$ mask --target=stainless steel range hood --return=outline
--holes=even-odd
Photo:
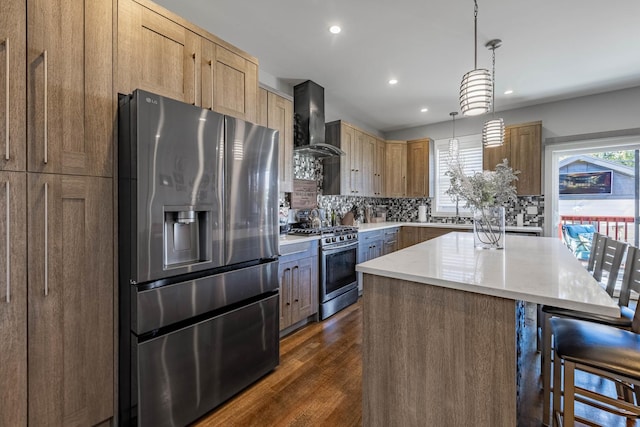
[[[320,158],[340,156],[345,155],[345,152],[333,145],[326,143],[325,138],[324,91],[324,88],[309,80],[294,87],[295,137],[295,141],[294,152],[309,155]]]

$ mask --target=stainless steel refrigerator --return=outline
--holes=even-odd
[[[120,97],[118,146],[119,260],[119,416],[120,425],[165,426],[183,426],[197,419],[275,368],[279,362],[278,251],[277,185],[278,173],[278,136],[276,131],[137,89],[133,94]]]

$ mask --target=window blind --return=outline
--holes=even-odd
[[[456,205],[455,200],[445,193],[449,189],[450,183],[449,176],[445,175],[449,168],[450,157],[449,148],[450,138],[434,140],[435,162],[435,215],[451,215],[456,213]],[[467,176],[482,171],[482,149],[481,134],[458,137],[458,147],[459,157],[464,171]],[[469,212],[464,207],[465,201],[459,201],[459,212]]]

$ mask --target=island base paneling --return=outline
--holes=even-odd
[[[429,425],[452,426],[468,425],[481,426],[517,426],[517,388],[516,381],[517,359],[516,338],[518,301],[366,274],[364,278],[363,351],[363,424],[367,426],[420,426]]]

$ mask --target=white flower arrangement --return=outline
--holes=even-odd
[[[496,206],[503,206],[509,203],[517,200],[516,186],[515,182],[520,171],[515,171],[509,166],[507,158],[502,163],[498,164],[495,171],[488,171],[478,172],[470,176],[464,174],[463,166],[460,162],[455,160],[451,162],[449,169],[445,174],[450,177],[450,187],[445,193],[455,199],[464,200],[466,203],[465,207],[480,209]]]

